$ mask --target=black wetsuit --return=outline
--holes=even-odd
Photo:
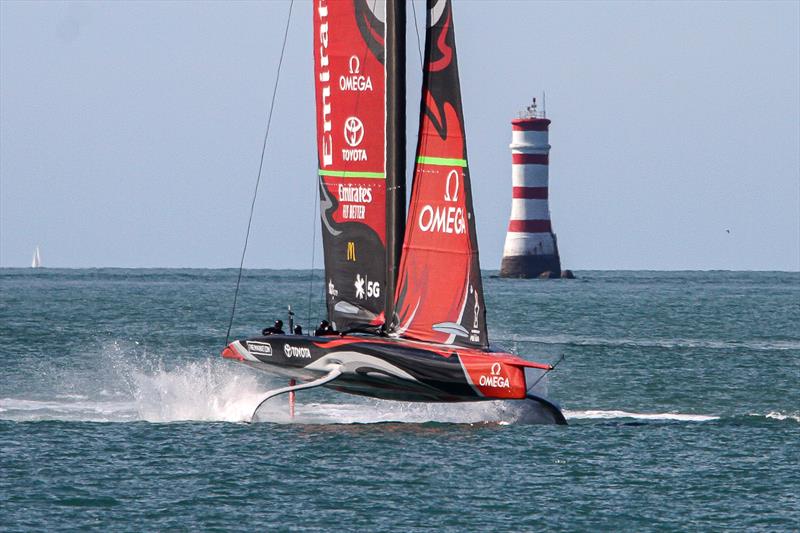
[[[326,325],[328,326],[322,326],[316,329],[314,334],[317,336],[335,335],[336,333],[330,325]]]

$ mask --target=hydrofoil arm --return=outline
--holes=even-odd
[[[256,413],[264,403],[275,396],[300,390],[318,387],[337,379],[342,373],[341,366],[337,365],[325,375],[318,379],[309,382],[277,389],[267,392],[262,398],[254,410],[250,421],[252,422],[255,418]]]

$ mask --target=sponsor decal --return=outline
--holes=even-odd
[[[510,388],[509,379],[501,375],[502,367],[500,363],[494,362],[491,367],[489,376],[485,375],[481,375],[479,379],[479,384],[480,386],[496,388]]]
[[[460,182],[458,171],[454,169],[448,174],[446,182],[444,200],[448,202],[457,202]],[[451,182],[452,184],[452,194],[451,191]]]
[[[322,117],[323,131],[321,141],[322,162],[323,168],[332,165],[333,161],[332,127],[331,89],[330,82],[331,78],[330,71],[330,58],[328,54],[329,36],[328,13],[327,0],[319,0],[317,10],[320,21],[319,30],[319,74],[322,108]]]
[[[480,341],[479,319],[480,305],[478,300],[478,296],[477,292],[471,284],[469,291],[473,296],[474,300],[473,314],[473,328],[470,332],[469,338],[471,342],[479,343]]]
[[[341,151],[343,160],[349,162],[363,162],[368,161],[366,150],[362,149],[342,149]]]
[[[328,294],[332,296],[338,296],[338,290],[336,289],[334,284],[332,280],[329,280],[328,287]]]
[[[370,282],[366,276],[362,278],[360,274],[357,274],[354,284],[357,299],[374,298],[379,298],[381,291],[379,282]]]
[[[356,262],[356,259],[355,244],[352,240],[347,242],[347,247],[346,260],[349,261]]]
[[[267,356],[272,356],[272,349],[270,343],[264,343],[249,341],[247,344],[249,350],[251,354],[257,354]]]
[[[365,76],[360,73],[360,61],[358,57],[354,55],[350,57],[349,64],[349,75],[339,77],[339,87],[341,91],[373,91],[373,86],[372,81],[370,76]]]
[[[463,210],[459,207],[433,207],[429,205],[425,205],[421,210],[418,221],[420,229],[425,232],[447,233],[464,234],[466,226],[463,215]]]
[[[346,119],[344,127],[344,132],[345,140],[349,146],[354,147],[359,146],[363,139],[364,135],[364,128],[363,124],[359,118],[352,116]]]
[[[439,206],[425,205],[421,208],[418,223],[420,229],[425,232],[431,232],[453,234],[463,234],[466,229],[466,225],[464,215],[464,208],[456,206]],[[460,185],[460,180],[459,171],[455,169],[448,174],[445,185],[444,197],[444,201],[448,203],[457,203]]]
[[[361,143],[364,137],[365,130],[362,121],[357,117],[352,116],[345,119],[344,130],[344,137],[346,142],[351,148],[343,148],[341,151],[343,161],[368,161],[366,149],[357,148]]]
[[[357,274],[354,284],[356,292],[356,297],[359,299],[363,299],[365,296],[365,292],[364,287],[365,279],[361,278],[360,274]]]
[[[339,202],[352,202],[368,204],[372,202],[372,188],[363,186],[339,185],[338,190]],[[366,206],[362,205],[354,205],[342,203],[341,213],[343,218],[347,220],[355,219],[356,220],[364,220],[366,213]]]
[[[303,347],[296,347],[289,344],[284,344],[284,353],[287,358],[311,358],[311,353],[309,348]]]
[[[372,187],[365,186],[338,185],[338,198],[340,202],[368,203],[372,203]]]
[[[360,205],[344,204],[342,206],[342,218],[346,220],[364,220],[365,218],[366,210],[365,206]]]

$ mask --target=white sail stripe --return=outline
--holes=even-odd
[[[517,164],[512,166],[512,183],[514,187],[548,187],[548,166],[535,164]]]
[[[548,200],[540,199],[526,199],[514,198],[512,201],[511,220],[549,220],[550,216]]]
[[[555,253],[555,245],[551,233],[507,232],[503,255],[508,256],[533,255],[549,255]]]

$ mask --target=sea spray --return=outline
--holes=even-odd
[[[0,398],[0,418],[19,420],[56,420],[110,422],[146,421],[151,422],[204,421],[239,422],[250,421],[253,411],[268,390],[283,386],[279,380],[264,373],[209,356],[191,360],[171,361],[136,341],[116,340],[96,348],[89,369],[62,369],[50,394],[41,398]],[[324,390],[298,393],[296,417],[289,418],[286,396],[275,397],[260,408],[254,422],[310,424],[363,424],[393,422],[418,424],[432,422],[462,424],[489,423],[504,424],[529,423],[538,416],[534,402],[485,401],[448,404],[384,401],[339,394]],[[539,392],[546,390],[548,378],[544,377],[535,388]]]
[[[160,368],[153,372],[146,373],[137,371],[132,373],[134,403],[139,419],[152,422],[165,422],[189,420],[198,421],[219,421],[238,422],[248,420],[263,388],[254,376],[238,372],[230,367],[226,368],[218,362],[207,359],[202,361],[186,363],[171,370]]]

